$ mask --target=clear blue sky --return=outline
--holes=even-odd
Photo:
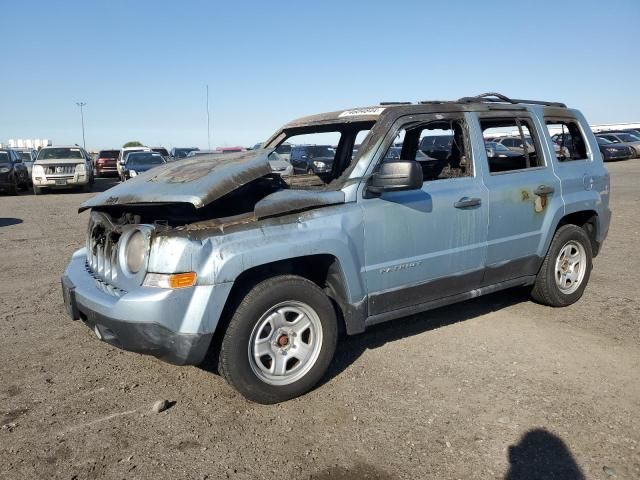
[[[118,147],[128,140],[139,140],[149,145],[181,146],[194,145],[206,148],[205,84],[209,83],[213,145],[251,145],[266,138],[283,123],[297,116],[391,100],[448,99],[495,90],[514,97],[559,100],[581,109],[591,123],[640,121],[640,54],[639,47],[640,0],[596,2],[590,0],[574,1],[350,1],[101,1],[40,2],[3,0],[0,91],[0,143],[10,138],[51,138],[56,144],[81,142],[80,116],[75,101],[86,101],[85,120],[88,148]]]

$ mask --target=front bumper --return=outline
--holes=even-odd
[[[45,187],[62,188],[83,186],[89,183],[89,175],[85,174],[77,174],[77,173],[72,176],[40,176],[42,177],[33,176],[32,181],[33,185],[39,187]]]
[[[130,292],[115,291],[94,278],[87,269],[84,250],[79,250],[73,257],[62,278],[63,297],[68,315],[75,320],[80,319],[95,332],[98,338],[118,348],[154,356],[170,363],[181,365],[196,365],[202,362],[209,348],[228,290],[225,283],[219,286],[206,285],[174,290],[145,287],[140,287]]]

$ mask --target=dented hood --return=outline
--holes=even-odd
[[[174,162],[158,167],[99,194],[81,205],[79,211],[95,207],[104,206],[151,203],[191,203],[196,208],[200,208],[245,184],[272,172],[268,159],[270,151],[262,149],[234,154],[216,155],[203,155]]]

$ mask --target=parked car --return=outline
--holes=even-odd
[[[33,190],[36,195],[42,193],[44,189],[81,188],[86,191],[90,191],[95,179],[92,160],[89,154],[82,148],[78,146],[54,146],[45,147],[40,150],[32,168],[32,176]]]
[[[199,148],[195,147],[175,147],[171,149],[170,154],[171,159],[175,161],[184,158],[188,157],[187,156],[190,152],[199,150]]]
[[[203,157],[166,165],[158,175],[141,175],[83,202],[81,211],[90,210],[86,247],[74,253],[62,279],[64,301],[71,319],[81,319],[101,340],[120,348],[150,354],[176,364],[199,364],[209,352],[225,379],[248,399],[262,403],[276,403],[305,393],[320,381],[332,361],[340,329],[353,336],[376,324],[512,287],[529,288],[535,301],[558,308],[579,301],[589,280],[593,259],[601,250],[609,228],[609,176],[584,115],[559,103],[506,99],[505,105],[482,96],[461,99],[457,102],[375,106],[309,116],[286,124],[267,141],[264,149],[217,157]],[[315,135],[330,131],[341,136],[335,148],[323,145],[317,158],[333,157],[333,167],[318,189],[308,176],[274,177],[269,161],[269,151],[296,135]],[[535,148],[493,166],[483,149],[470,149],[494,130],[513,125],[527,125]],[[594,152],[589,162],[555,157],[545,121],[557,117],[583,135],[581,156]],[[452,129],[454,138],[445,159],[415,160],[421,134]],[[386,161],[388,149],[401,137],[403,159]],[[352,158],[353,145],[361,132],[364,139]]]
[[[205,155],[222,155],[222,152],[221,152],[217,150],[192,150],[194,151],[190,151],[187,155],[186,158],[188,158]]]
[[[120,151],[112,149],[113,150],[101,150],[98,155],[95,161],[95,169],[97,178],[102,177],[109,175],[118,175],[117,163]]]
[[[618,144],[631,147],[634,152],[634,158],[640,158],[640,137],[634,135],[630,133],[624,132],[607,132],[605,133],[598,133],[597,136],[605,139],[610,141],[615,144]]]
[[[121,148],[118,155],[117,164],[117,171],[118,175],[123,182],[124,180],[123,172],[124,170],[124,165],[126,164],[127,160],[129,154],[137,152],[149,152],[152,150],[147,147],[128,147],[124,148]]]
[[[31,182],[31,175],[33,163],[37,156],[37,150],[29,148],[17,148],[13,150],[19,155],[21,160],[23,164],[27,167],[29,180],[29,185]]]
[[[625,160],[633,158],[635,151],[631,146],[616,144],[602,137],[596,136],[598,146],[604,161]]]
[[[215,151],[219,153],[226,154],[233,153],[237,153],[245,151],[245,147],[236,146],[234,147],[217,147]]]
[[[295,174],[305,173],[312,174],[324,174],[331,171],[336,151],[334,147],[330,145],[296,145],[292,147],[290,155],[290,162],[293,168]]]
[[[290,176],[294,174],[293,166],[291,164],[284,156],[279,154],[275,150],[269,154],[269,163],[271,168],[273,172],[278,174],[281,176]]]
[[[504,146],[510,150],[521,154],[524,152],[525,144],[529,152],[534,148],[531,137],[525,137],[523,141],[520,137],[510,136],[503,137],[497,138],[493,141]]]
[[[164,158],[168,160],[170,157],[170,155],[167,149],[163,147],[151,147],[151,151],[161,154]]]
[[[167,163],[166,159],[159,153],[151,151],[146,151],[142,152],[132,152],[128,154],[126,162],[123,166],[123,172],[122,177],[123,181],[127,180],[160,165]]]
[[[275,151],[279,156],[281,160],[282,159],[288,162],[290,161],[292,146],[290,143],[283,143],[276,148]],[[256,143],[250,150],[255,150],[263,148],[264,142],[260,143]]]
[[[494,141],[485,141],[485,148],[488,157],[505,158],[513,157],[517,157],[522,154],[512,150],[511,150],[504,145],[498,142]]]
[[[0,151],[0,191],[15,195],[18,190],[24,190],[28,188],[29,182],[28,170],[21,157],[18,153],[12,149],[1,148]]]

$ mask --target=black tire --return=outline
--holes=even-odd
[[[589,237],[583,228],[573,225],[564,225],[557,230],[552,241],[536,279],[531,295],[534,300],[542,304],[554,307],[564,307],[573,304],[581,298],[588,283],[592,267],[592,245]],[[577,289],[570,293],[563,292],[556,282],[556,261],[562,250],[569,242],[575,242],[583,247],[586,258],[586,269]]]
[[[83,185],[81,189],[83,192],[87,193],[92,191],[92,183],[90,182],[88,183]]]
[[[263,404],[273,404],[294,398],[311,390],[320,380],[331,363],[336,348],[338,333],[337,317],[332,303],[323,291],[314,283],[304,278],[293,275],[282,275],[265,280],[253,287],[242,300],[233,314],[220,346],[218,369],[227,382],[249,400]],[[307,373],[292,383],[284,385],[271,385],[256,375],[249,360],[249,346],[254,329],[263,315],[276,305],[288,301],[302,302],[312,308],[319,318],[322,329],[322,341],[317,358]]]

